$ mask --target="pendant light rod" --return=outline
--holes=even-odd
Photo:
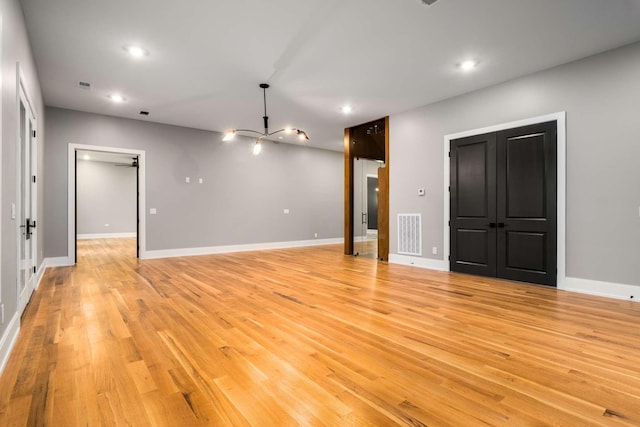
[[[237,132],[245,132],[260,135],[255,143],[259,144],[261,140],[268,137],[281,132],[290,133],[294,131],[300,140],[310,140],[306,132],[300,129],[292,128],[285,128],[269,133],[269,127],[267,109],[266,90],[271,86],[265,82],[258,85],[263,91],[263,95],[264,117],[263,115],[264,133],[249,129],[231,129],[224,132],[223,141],[227,141],[233,139]]]
[[[269,135],[268,128],[268,119],[267,110],[266,93],[266,89],[269,88],[269,84],[263,83],[259,85],[263,90],[264,114],[263,119],[264,123],[265,135]]]

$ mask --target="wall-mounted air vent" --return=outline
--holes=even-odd
[[[79,87],[86,90],[90,90],[91,88],[91,84],[88,82],[83,81],[79,81],[78,83],[78,87]]]
[[[139,113],[140,115],[147,116],[149,115],[149,112],[147,111],[141,110]]]
[[[422,255],[421,226],[421,214],[398,214],[397,220],[398,226],[398,254],[420,256]]]

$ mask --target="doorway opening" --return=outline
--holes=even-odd
[[[68,188],[69,199],[68,210],[68,253],[70,266],[78,262],[84,251],[107,250],[107,243],[111,251],[130,258],[144,258],[145,252],[145,151],[74,144],[70,144],[68,162],[69,167]]]
[[[138,180],[138,155],[82,150],[76,150],[76,263],[82,263],[82,259],[98,251],[103,251],[110,247],[117,247],[121,257],[137,257],[137,228],[139,212],[137,208]]]
[[[389,134],[389,118],[385,117],[368,123],[345,129],[345,192],[345,224],[344,233],[345,239],[344,254],[378,259],[384,262],[388,261],[389,247],[389,198],[388,189],[389,165],[388,156]]]
[[[18,254],[17,277],[18,313],[23,313],[36,286],[36,273],[38,237],[34,230],[38,224],[37,217],[37,195],[36,174],[37,166],[36,117],[20,77],[19,78],[18,118],[17,175],[17,205],[12,207],[12,218],[17,219],[18,224],[17,237]]]

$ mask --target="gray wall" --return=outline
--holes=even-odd
[[[390,220],[393,225],[399,212],[423,213],[423,246],[429,248],[436,245],[442,251],[443,239],[443,204],[444,190],[443,139],[445,135],[566,110],[567,127],[567,276],[640,286],[640,44],[632,45],[462,96],[390,117]],[[391,253],[397,251],[397,231],[391,226]],[[427,188],[426,197],[417,197],[416,188]],[[443,259],[441,255],[432,256],[428,250],[425,257]]]
[[[67,146],[72,143],[146,150],[146,230],[147,250],[158,250],[314,239],[314,232],[321,238],[337,238],[342,236],[342,198],[343,161],[341,153],[291,145],[266,142],[260,156],[250,154],[255,140],[243,139],[222,143],[220,133],[118,118],[55,108],[47,108],[47,134],[45,176],[45,201],[46,217],[45,253],[47,257],[67,256]],[[149,208],[157,208],[157,215],[148,215]],[[282,214],[285,207],[291,211],[289,215]],[[191,178],[191,184],[184,183],[187,176]],[[203,178],[204,184],[198,184],[198,178]]]
[[[21,8],[17,0],[0,0],[0,12],[2,16],[1,76],[2,104],[2,151],[1,156],[2,168],[2,193],[0,215],[1,233],[1,273],[0,296],[5,308],[5,323],[0,326],[0,337],[5,331],[8,323],[17,310],[17,294],[16,290],[17,268],[17,235],[18,225],[16,221],[11,219],[11,203],[17,203],[17,144],[18,140],[17,109],[16,103],[18,90],[16,75],[16,64],[20,63],[22,77],[36,116],[38,131],[38,155],[39,159],[37,176],[42,177],[42,173],[44,108],[38,79],[25,27]],[[42,260],[43,229],[40,221],[43,217],[42,188],[42,178],[38,184],[38,226],[36,233],[38,238],[37,265],[41,266]]]
[[[78,160],[77,169],[77,234],[131,233],[136,231],[136,168],[119,166],[112,163],[88,160]]]

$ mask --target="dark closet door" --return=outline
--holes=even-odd
[[[557,213],[556,189],[557,173],[556,122],[550,122],[503,131],[497,133],[498,159],[497,187],[498,191],[497,206],[497,252],[497,276],[502,278],[556,286],[556,267],[557,249],[556,245]]]
[[[484,134],[451,141],[451,149],[450,168],[451,172],[450,203],[451,214],[450,221],[450,270],[459,272],[496,277],[496,234],[495,230],[496,206],[496,134]]]
[[[451,141],[450,236],[451,247],[450,269],[454,271],[548,285],[556,285],[556,230],[557,226],[556,215],[556,122],[549,122]]]

